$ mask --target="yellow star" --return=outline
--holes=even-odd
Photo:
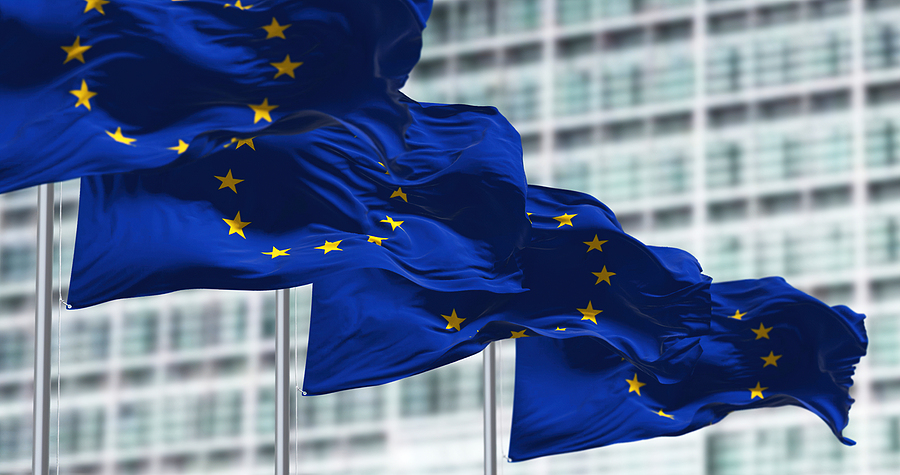
[[[315,247],[315,249],[320,249],[324,250],[324,254],[333,251],[343,251],[338,247],[342,241],[341,240],[334,242],[330,242],[326,240],[324,246]]]
[[[81,88],[78,90],[70,90],[69,92],[79,98],[75,106],[76,107],[83,105],[89,110],[91,109],[90,99],[97,95],[97,93],[89,91],[84,79],[81,83]]]
[[[763,391],[769,389],[766,387],[761,387],[759,382],[757,382],[757,384],[755,388],[748,388],[749,391],[751,391],[751,400],[755,398],[755,397],[759,397],[760,399],[764,399]]]
[[[555,331],[564,331],[567,329],[565,328],[556,327]]]
[[[583,314],[583,318],[580,320],[589,320],[596,324],[597,324],[595,316],[603,311],[601,310],[596,310],[592,308],[592,303],[589,301],[588,307],[583,309],[581,308],[576,309]]]
[[[228,188],[232,189],[237,194],[236,186],[235,185],[245,180],[242,179],[237,179],[233,178],[231,169],[229,169],[225,177],[213,176],[221,182],[219,189]]]
[[[78,36],[72,46],[64,46],[60,47],[68,54],[63,64],[65,64],[74,59],[76,59],[85,64],[83,53],[90,49],[93,46],[82,46],[80,43],[80,36]]]
[[[636,373],[635,373],[632,381],[627,379],[625,380],[629,383],[629,388],[628,392],[636,392],[638,396],[641,396],[640,388],[646,385],[646,383],[642,383],[638,381]]]
[[[610,277],[616,275],[615,273],[609,272],[607,270],[605,265],[600,273],[595,272],[591,273],[598,278],[595,285],[597,285],[602,281],[607,282],[611,286]]]
[[[247,105],[255,112],[254,120],[254,124],[259,122],[260,120],[264,119],[269,122],[272,122],[270,112],[280,106],[274,105],[269,105],[266,97],[262,104],[257,105],[253,105],[249,104]]]
[[[564,215],[552,218],[560,222],[559,223],[558,228],[563,226],[566,225],[573,226],[571,220],[574,217],[578,215],[576,214],[571,214],[573,215],[565,214]]]
[[[390,216],[386,216],[386,220],[381,220],[380,222],[388,223],[392,226],[392,230],[396,230],[396,228],[401,226],[404,222],[405,221],[394,221]]]
[[[256,137],[250,137],[252,138],[242,139],[233,138],[233,142],[237,142],[236,148],[234,149],[238,149],[243,145],[248,145],[251,149],[255,151],[255,147],[253,141]]]
[[[675,416],[664,413],[663,410],[660,409],[656,414],[660,416],[668,418],[674,420],[674,417]]]
[[[182,140],[180,138],[177,146],[167,148],[170,150],[176,151],[179,155],[183,153],[188,149],[189,145]]]
[[[398,190],[394,191],[390,197],[391,198],[399,197],[400,198],[404,200],[402,201],[408,202],[407,195],[406,193],[402,192],[402,187],[398,187]]]
[[[113,133],[106,131],[107,134],[117,142],[129,145],[137,139],[129,138],[124,136],[121,131],[121,127],[117,128],[115,133]]]
[[[279,37],[285,39],[284,31],[292,25],[290,24],[284,25],[280,25],[273,16],[271,25],[260,27],[267,31],[267,37],[264,39],[269,39]]]
[[[277,78],[281,76],[286,74],[292,78],[295,78],[294,70],[304,63],[302,62],[291,62],[289,55],[286,55],[285,61],[278,63],[269,63],[278,70],[274,78]]]
[[[745,317],[746,313],[740,313],[739,310],[736,310],[735,315],[728,317],[734,319],[741,320],[744,315]]]
[[[382,242],[383,240],[387,240],[389,238],[375,237],[377,236],[368,235],[368,242],[374,243],[378,245],[378,246],[382,246]]]
[[[380,165],[386,169],[385,174],[386,174],[390,175],[389,171],[388,171],[386,166],[381,162],[378,162],[379,164]]]
[[[278,250],[274,245],[271,252],[262,252],[262,254],[269,255],[270,255],[272,259],[273,259],[280,256],[288,256],[290,255],[286,252],[292,249],[288,248],[284,250]]]
[[[229,235],[236,233],[240,235],[242,238],[246,239],[243,230],[250,222],[241,222],[240,212],[239,211],[234,219],[230,219],[222,218],[230,227],[229,231]]]
[[[518,332],[514,331],[511,331],[511,335],[510,339],[514,339],[526,337],[530,337],[530,335],[526,335],[525,332],[526,334],[527,329],[525,329]]]
[[[446,328],[447,329],[454,329],[460,332],[461,328],[460,325],[466,318],[459,318],[456,313],[454,308],[450,316],[444,315],[440,315],[448,322]]]
[[[770,339],[768,333],[774,327],[770,327],[766,328],[761,322],[759,329],[751,329],[756,335],[755,341],[756,340],[764,338],[766,339]]]
[[[101,13],[101,14],[105,15],[105,13],[102,6],[111,2],[104,0],[85,0],[86,4],[85,9],[83,13],[87,13],[94,9]]]
[[[248,10],[254,6],[254,5],[243,6],[241,2],[241,0],[237,0],[235,4],[234,5],[230,4],[226,4],[225,3],[224,8],[231,7],[235,7],[241,10]]]
[[[598,235],[597,237],[596,233],[592,241],[584,242],[583,243],[589,246],[586,252],[590,252],[592,250],[597,250],[602,252],[602,245],[609,241],[604,240],[602,241],[598,240]]]
[[[760,357],[761,359],[765,361],[764,367],[766,367],[770,365],[776,366],[777,368],[777,360],[781,358],[784,355],[775,355],[771,350],[769,355],[765,357]]]

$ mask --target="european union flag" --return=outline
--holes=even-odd
[[[708,332],[710,310],[709,281],[694,258],[682,250],[647,247],[622,231],[612,212],[595,198],[576,192],[529,185],[526,208],[534,225],[530,242],[517,256],[528,292],[511,295],[498,295],[486,292],[437,292],[377,269],[341,274],[315,280],[304,386],[305,393],[316,394],[385,383],[444,365],[481,351],[489,342],[509,338],[524,340],[589,340],[666,381],[686,378],[699,355],[698,337]]]
[[[510,454],[514,461],[655,437],[680,435],[717,422],[734,410],[793,405],[808,409],[823,419],[842,442],[851,446],[853,442],[842,435],[852,400],[848,394],[855,365],[865,353],[867,342],[862,316],[843,306],[830,307],[775,278],[711,284],[713,314],[710,334],[701,338],[703,353],[691,377],[675,384],[661,384],[650,374],[588,338],[564,340],[532,338],[517,345],[516,380]]]
[[[425,288],[446,291],[482,290],[498,293],[521,292],[521,274],[512,255],[530,232],[525,209],[525,182],[519,134],[494,108],[405,102],[394,104],[375,102],[346,115],[341,122],[296,135],[269,135],[238,140],[213,154],[184,165],[157,171],[83,178],[69,302],[79,308],[113,299],[155,294],[190,288],[262,290],[296,287],[337,271],[347,271],[358,281],[366,268],[383,269]],[[405,131],[400,141],[393,131],[402,125]]]
[[[233,141],[239,145],[258,136],[298,134],[342,119],[349,113],[372,103],[393,104],[399,111],[399,90],[420,54],[421,36],[432,2],[424,0],[191,0],[187,1],[93,0],[61,2],[57,0],[0,0],[0,105],[0,192],[83,176],[140,170],[196,159]],[[402,137],[403,128],[392,131]]]

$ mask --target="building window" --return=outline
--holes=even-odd
[[[243,400],[242,393],[237,390],[199,395],[193,394],[188,394],[170,398],[165,402],[164,425],[164,439],[171,443],[189,440],[201,440],[225,437],[234,437],[240,435],[242,428],[242,408]]]
[[[867,332],[870,339],[867,358],[871,358],[870,363],[873,367],[894,368],[900,363],[900,315],[890,313],[870,316],[871,320],[867,325]],[[900,291],[900,281],[894,280],[878,281],[872,283],[872,297],[874,301],[881,301],[890,300],[896,297]]]
[[[781,153],[780,153],[782,165],[782,177],[786,179],[798,177],[802,175],[802,144],[796,139],[784,136],[780,144]]]
[[[151,442],[152,420],[152,402],[148,401],[139,401],[126,403],[119,406],[117,421],[117,433],[116,442],[119,447],[123,448],[127,448],[144,446]]]
[[[708,22],[708,30],[711,35],[725,35],[744,31],[747,27],[748,14],[744,11],[739,11],[715,15],[711,15]]]
[[[537,78],[531,77],[519,77],[515,79],[512,79],[505,90],[503,112],[506,117],[512,122],[525,122],[534,120],[538,118],[540,109],[540,89]]]
[[[872,217],[869,221],[867,236],[868,246],[868,264],[872,266],[876,266],[896,263],[900,258],[900,217],[896,216]]]
[[[173,309],[170,324],[170,346],[175,350],[188,350],[217,345],[243,342],[246,335],[246,316],[247,308],[245,300],[230,299],[222,301],[209,301],[202,305],[183,305]]]
[[[603,157],[602,168],[595,176],[598,183],[596,187],[597,195],[604,197],[604,202],[608,204],[618,201],[627,201],[637,199],[643,196],[643,169],[642,165],[646,160],[643,156],[626,153],[613,154]]]
[[[477,377],[476,373],[480,372],[480,368],[474,365],[456,364],[403,380],[401,384],[401,412],[403,416],[408,417],[450,413],[454,412],[474,409],[480,405],[481,387],[479,386],[481,379]]]
[[[891,24],[872,24],[867,26],[865,34],[865,52],[867,69],[874,70],[895,68],[900,62],[900,35],[895,25]]]
[[[722,236],[711,239],[709,247],[710,252],[709,269],[710,274],[715,275],[717,279],[727,280],[744,278],[748,277],[747,270],[743,265],[744,259],[744,248],[740,235],[732,235],[730,236]]]
[[[737,91],[741,89],[741,58],[740,51],[736,48],[729,49],[726,61],[727,65],[726,67],[727,73],[726,73],[728,88],[729,91]]]
[[[7,416],[0,418],[0,461],[11,461],[27,458],[31,452],[32,430],[30,422],[30,411],[28,416]]]
[[[632,65],[618,65],[605,69],[603,77],[603,109],[615,109],[643,104],[644,86],[644,73],[641,66],[634,64]]]
[[[384,400],[382,387],[372,387],[347,391],[343,391],[328,397],[334,397],[338,400],[335,406],[336,412],[336,419],[338,424],[347,423],[369,422],[379,420],[384,417]]]
[[[156,351],[158,339],[158,323],[159,319],[157,311],[152,310],[146,310],[141,312],[126,315],[122,322],[122,338],[121,351],[123,356],[133,356],[150,354]]]
[[[0,222],[5,230],[17,227],[33,226],[36,221],[37,214],[34,208],[26,207],[28,208],[13,208],[4,210],[0,218]]]
[[[799,134],[785,130],[777,134],[772,129],[764,131],[762,129],[757,137],[757,179],[761,182],[792,179],[806,175],[807,166],[806,161],[808,144],[795,137]]]
[[[458,2],[458,23],[456,27],[461,41],[467,41],[485,37],[493,34],[494,3],[486,0],[470,0]]]
[[[654,169],[654,181],[651,186],[655,194],[660,196],[681,194],[686,192],[689,188],[691,183],[691,161],[686,152],[679,150],[667,150],[657,155]]]
[[[692,61],[688,58],[676,56],[666,63],[653,71],[652,86],[649,100],[655,102],[661,102],[689,98],[693,96],[694,90],[694,70]],[[641,86],[642,77],[640,68],[633,68],[632,73],[632,94],[635,99],[634,104],[640,104],[643,100]]]
[[[735,92],[744,88],[743,48],[734,44],[733,46],[714,48],[709,51],[709,57],[707,61],[707,88],[709,93],[731,92]]]
[[[629,120],[629,121],[609,123],[603,126],[603,140],[610,143],[621,142],[631,140],[637,140],[645,138],[645,125],[643,121],[639,120]]]
[[[644,0],[599,0],[599,4],[601,15],[604,17],[614,17],[630,15],[642,11]]]
[[[557,3],[557,22],[562,25],[566,25],[580,23],[590,21],[593,16],[593,4],[598,3],[594,0],[559,0]]]
[[[591,91],[592,79],[590,70],[583,68],[567,68],[567,70],[560,72],[557,76],[556,104],[555,111],[559,116],[573,115],[588,112],[591,107]]]
[[[318,396],[300,398],[298,402],[300,414],[300,425],[306,427],[311,427],[335,425],[337,420],[337,414],[336,407],[337,399],[330,395],[320,395]]]
[[[60,416],[59,449],[61,453],[72,454],[99,451],[104,445],[105,413],[102,407],[84,408],[63,412]],[[56,426],[51,428],[50,440],[55,442],[56,436]]]
[[[110,340],[110,323],[108,318],[86,319],[63,322],[63,335],[62,355],[66,361],[76,362],[104,360],[109,356]],[[52,357],[56,359],[57,343],[57,335],[55,331],[51,336],[53,341],[51,349]]]
[[[5,282],[15,282],[31,278],[33,278],[35,271],[35,249],[31,246],[9,246],[0,250],[0,281]]]
[[[439,4],[434,6],[432,11],[428,19],[428,27],[423,30],[423,46],[428,47],[446,44],[451,38],[450,34],[451,30],[450,21],[450,9],[448,4]]]
[[[19,370],[30,365],[33,337],[24,331],[20,330],[6,330],[0,333],[0,373]]]
[[[540,27],[541,21],[540,10],[541,4],[540,0],[506,0],[502,3],[503,27],[505,33],[512,33],[533,30]],[[429,29],[431,25],[431,20],[429,20]]]
[[[762,87],[790,83],[797,79],[796,63],[795,59],[796,49],[792,42],[796,39],[788,38],[776,38],[759,41],[755,44],[756,66],[755,77],[757,86]]]
[[[876,167],[893,166],[900,161],[900,136],[898,136],[898,127],[894,120],[887,119],[870,124],[867,131],[867,161],[870,167]]]
[[[900,452],[900,417],[889,417],[886,422],[887,426],[887,430],[888,450],[893,453]]]
[[[256,419],[256,430],[257,434],[272,434],[275,430],[276,405],[274,389],[268,388],[260,388],[257,396]],[[290,397],[290,403],[292,407],[297,408],[298,399],[298,391],[292,390]],[[315,400],[315,397],[304,398],[304,407],[307,401]],[[306,427],[310,424],[302,424]]]
[[[707,186],[711,188],[722,188],[738,186],[743,183],[743,150],[740,144],[734,142],[712,143],[708,149],[707,174]]]

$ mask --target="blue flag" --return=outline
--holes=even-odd
[[[529,224],[525,211],[525,182],[519,134],[494,108],[406,103],[375,102],[346,115],[339,124],[322,126],[304,134],[263,136],[239,141],[215,153],[182,166],[156,171],[83,178],[69,302],[79,308],[113,299],[149,295],[190,288],[265,290],[299,286],[325,275],[346,271],[357,281],[363,269],[382,269],[429,289],[445,291],[483,290],[501,294],[521,292],[521,274],[512,255],[528,236]],[[401,141],[393,130],[404,128]]]
[[[533,223],[531,241],[517,256],[528,292],[511,295],[498,295],[486,292],[435,292],[380,270],[339,274],[315,280],[304,386],[306,394],[320,394],[357,387],[381,384],[439,367],[481,351],[489,342],[509,338],[521,340],[590,340],[667,381],[686,378],[699,355],[698,336],[708,332],[710,308],[709,283],[694,258],[682,250],[648,247],[623,232],[611,211],[589,195],[529,185],[526,209]]]
[[[591,339],[554,340],[533,338],[517,344],[516,379],[510,454],[514,461],[661,436],[679,435],[710,425],[736,410],[789,405],[804,407],[822,418],[844,444],[854,444],[841,433],[848,423],[848,413],[852,400],[848,394],[855,365],[865,353],[867,342],[862,316],[843,306],[830,307],[786,284],[780,277],[712,284],[713,316],[710,334],[701,338],[703,353],[691,377],[677,384],[659,384],[654,377]]]
[[[402,114],[398,91],[421,54],[421,34],[432,3],[425,0],[229,0],[152,1],[134,0],[60,2],[56,0],[0,0],[0,54],[5,66],[0,72],[0,193],[39,184],[78,177],[146,169],[197,159],[232,142],[238,145],[257,136],[298,134],[343,119],[347,114],[372,103],[392,105]],[[392,131],[402,138],[402,127]]]

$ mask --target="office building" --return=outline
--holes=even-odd
[[[799,408],[734,413],[720,424],[682,437],[639,442],[502,466],[503,473],[529,475],[621,474],[710,475],[792,474],[890,474],[900,465],[900,3],[895,0],[710,1],[660,0],[437,0],[426,32],[424,53],[405,90],[415,100],[496,105],[521,132],[526,170],[531,182],[590,192],[614,209],[626,230],[647,243],[690,249],[717,281],[779,275],[831,304],[847,304],[868,315],[869,353],[858,369],[848,435],[860,443],[855,447],[841,447],[824,424]],[[274,464],[274,293],[191,291],[164,296],[116,302],[62,315],[60,454],[62,474],[272,473]],[[446,368],[382,387],[301,399],[293,412],[299,474],[479,475],[482,465],[480,356]],[[35,192],[27,190],[0,196],[0,475],[30,472]],[[67,182],[62,188],[62,280],[66,282],[74,234],[77,185]],[[501,440],[507,444],[512,387],[513,345],[503,343]],[[294,294],[295,339],[301,363],[308,316],[309,289]]]

